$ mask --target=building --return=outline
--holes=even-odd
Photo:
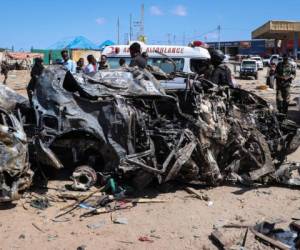
[[[275,40],[273,39],[256,39],[252,40],[234,41],[214,42],[210,42],[206,43],[208,44],[210,48],[214,48],[216,49],[220,47],[221,50],[226,54],[228,54],[232,56],[235,56],[239,54],[242,55],[257,55],[264,56],[269,54],[273,54],[275,51]]]
[[[268,21],[268,22],[257,28],[251,33],[252,40],[233,41],[217,42],[209,42],[207,43],[210,47],[215,48],[220,48],[225,53],[234,56],[238,54],[245,55],[258,55],[263,56],[273,54],[287,54],[296,58],[300,58],[300,53],[299,49],[300,45],[300,22],[292,21]]]
[[[252,33],[252,39],[275,39],[275,50],[278,52],[276,53],[293,55],[295,58],[299,58],[299,49],[300,43],[299,39],[300,27],[300,22],[292,21],[275,21],[271,20],[256,29]]]

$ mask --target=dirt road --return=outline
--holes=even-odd
[[[78,209],[73,213],[60,218],[60,223],[52,220],[56,214],[60,212],[59,208],[65,206],[65,203],[51,202],[52,206],[44,211],[31,208],[24,198],[15,204],[13,208],[0,207],[0,249],[76,249],[80,246],[84,249],[192,249],[217,249],[208,238],[214,227],[219,227],[225,224],[233,223],[251,225],[259,221],[279,219],[285,222],[279,225],[286,228],[292,217],[300,219],[300,194],[298,190],[276,187],[255,188],[247,189],[240,187],[223,186],[203,191],[210,197],[211,202],[203,201],[192,197],[186,192],[182,190],[171,190],[165,194],[153,189],[144,192],[149,196],[165,200],[165,203],[153,204],[138,204],[136,207],[111,214],[96,215],[85,219],[79,219],[79,215],[86,210]],[[256,90],[257,86],[265,82],[264,76],[266,72],[260,72],[259,80],[238,80],[242,87],[256,92],[274,103],[274,90]],[[9,78],[9,86],[16,89],[28,82],[28,74],[23,73],[15,78]],[[255,241],[253,236],[250,232],[246,244],[246,249],[269,249],[268,247]],[[238,240],[244,235],[245,229],[228,229],[227,235]],[[129,224],[114,224],[110,218],[126,218]],[[289,160],[300,161],[300,149],[289,157]],[[65,183],[54,181],[49,183],[50,187],[63,188]],[[139,241],[140,236],[147,236],[150,241]],[[297,86],[292,90],[296,93],[300,91]],[[95,226],[99,228],[92,229],[87,226]],[[295,83],[300,84],[299,76]],[[21,79],[18,83],[16,79]],[[25,90],[20,90],[22,94]]]

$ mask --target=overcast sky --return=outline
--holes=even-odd
[[[141,4],[145,4],[145,34],[148,39],[148,43],[165,43],[169,41],[180,44],[197,39],[207,41],[217,41],[216,27],[221,24],[221,40],[237,40],[250,39],[252,30],[269,20],[300,20],[300,0],[253,0],[249,1],[227,0],[188,0],[184,1],[170,0],[161,1],[149,0],[113,0],[109,1],[95,0],[5,0],[1,0],[1,11],[0,18],[1,24],[0,47],[14,47],[18,49],[45,48],[62,39],[79,35],[83,35],[92,41],[98,44],[108,39],[116,41],[117,37],[117,18],[120,17],[120,41],[123,43],[129,31],[129,14],[133,14],[133,21],[139,21]],[[139,30],[134,27],[134,35]]]

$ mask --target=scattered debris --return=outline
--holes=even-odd
[[[138,239],[139,241],[153,243],[154,241],[149,238],[150,237],[144,236],[140,236]]]
[[[44,210],[50,206],[49,200],[47,198],[41,197],[39,198],[34,199],[30,202],[30,206],[31,206],[35,208],[42,210]]]
[[[102,227],[106,224],[105,221],[99,221],[101,222],[90,224],[89,224],[86,226],[90,229],[97,229]]]
[[[78,247],[77,246],[77,250],[86,250],[87,246],[86,245],[82,245]]]
[[[261,233],[260,233],[253,228],[250,228],[250,231],[259,239],[264,241],[265,242],[266,242],[272,246],[277,248],[280,249],[285,250],[289,250],[290,248],[289,246],[284,244],[277,240],[271,238]]]
[[[119,240],[118,242],[128,244],[134,244],[134,242],[128,241],[123,241]]]
[[[211,239],[216,242],[218,246],[219,246],[223,249],[229,249],[232,245],[233,247],[234,243],[232,239],[229,239],[224,236],[219,230],[214,230],[211,235]]]
[[[211,235],[211,239],[219,246],[223,249],[229,249],[230,247],[237,246],[240,248],[246,246],[246,241],[248,237],[248,229],[252,232],[256,239],[259,239],[261,242],[276,248],[285,250],[290,249],[299,249],[300,237],[300,231],[299,227],[300,223],[297,221],[295,221],[290,224],[290,228],[292,231],[275,228],[275,224],[281,222],[281,220],[272,222],[265,222],[259,223],[254,226],[246,225],[240,225],[232,224],[224,225],[223,228],[247,229],[243,235],[242,239],[238,242],[234,239],[229,239],[225,237],[223,233],[220,232],[221,228],[215,229]]]
[[[136,203],[164,203],[167,201],[165,200],[154,198],[149,199],[147,198],[135,198],[133,199],[127,198],[122,199],[128,202],[131,202],[135,204]]]
[[[22,234],[17,238],[21,239],[25,239],[25,235],[23,234]]]
[[[187,192],[192,194],[196,196],[195,197],[201,200],[208,201],[210,201],[210,199],[207,194],[203,194],[201,189],[200,194],[198,191],[191,187],[185,187],[185,189]]]
[[[60,217],[69,213],[77,208],[80,204],[81,203],[93,196],[94,194],[100,192],[106,188],[104,187],[102,187],[92,192],[88,195],[80,199],[75,202],[60,209],[61,210],[65,210],[69,208],[70,208],[70,209],[62,213],[55,216],[55,220],[56,219]]]
[[[128,223],[128,219],[126,218],[115,218],[114,220],[113,218],[113,223],[118,224],[123,224],[127,225]]]
[[[48,235],[48,241],[50,241],[54,240],[58,238],[58,235]]]
[[[43,233],[45,233],[45,231],[44,231],[34,223],[31,224],[39,231]]]

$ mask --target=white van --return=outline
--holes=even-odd
[[[165,72],[168,73],[172,72],[174,69],[174,65],[163,55],[165,55],[174,61],[176,65],[176,71],[184,72],[189,73],[196,72],[197,67],[199,67],[205,63],[210,59],[210,55],[207,49],[201,46],[205,43],[197,42],[192,43],[200,46],[190,45],[192,46],[162,45],[147,45],[141,42],[137,42],[141,45],[142,52],[147,52],[149,57],[148,62],[149,65],[157,66]],[[131,59],[129,51],[129,47],[133,42],[128,45],[117,45],[109,46],[105,47],[102,53],[107,56],[110,67],[114,69],[119,67],[119,59],[124,58],[127,65],[129,64]]]
[[[137,42],[141,45],[142,52],[147,52],[148,56],[148,61],[146,62],[150,65],[157,66],[166,73],[170,73],[174,71],[174,61],[176,65],[176,71],[180,72],[189,73],[196,73],[200,70],[204,68],[203,66],[207,64],[210,59],[210,55],[204,43],[200,41],[195,41],[191,43],[191,46],[169,45],[147,45],[141,42]],[[102,53],[107,56],[108,62],[111,68],[119,68],[119,62],[120,58],[124,58],[128,66],[131,60],[129,51],[129,47],[133,42],[128,45],[119,45],[109,46],[104,49]],[[177,77],[172,80],[165,81],[161,81],[161,86],[166,89],[183,89],[187,86],[184,78]],[[171,58],[173,62],[169,62]]]

